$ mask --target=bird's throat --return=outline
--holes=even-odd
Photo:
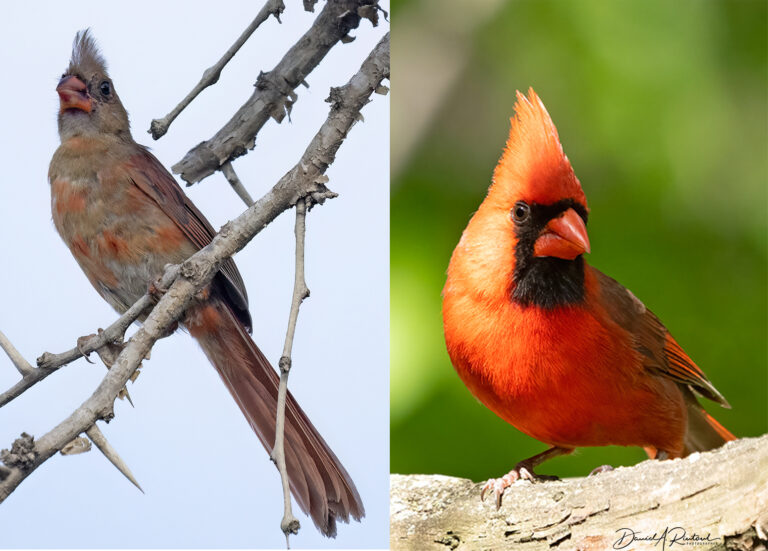
[[[588,215],[585,207],[571,199],[566,199],[550,205],[543,205],[534,203],[530,205],[530,217],[523,223],[517,224],[515,228],[515,262],[509,299],[523,306],[536,306],[548,309],[580,303],[584,300],[584,261],[581,255],[571,259],[561,258],[554,256],[535,256],[535,244],[548,223],[569,209],[575,209],[585,222]]]
[[[584,298],[584,259],[580,256],[573,260],[568,260],[551,257],[537,258],[530,256],[523,262],[517,261],[513,276],[513,287],[511,293],[511,300],[523,306],[536,306],[548,309],[581,303]]]

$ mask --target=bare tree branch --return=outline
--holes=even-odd
[[[738,549],[742,550],[763,549],[768,531],[768,439],[767,435],[758,438],[747,438],[732,442],[714,451],[694,454],[682,460],[649,460],[632,467],[623,467],[591,477],[539,483],[518,482],[505,491],[501,508],[497,510],[491,500],[480,502],[481,485],[468,480],[442,476],[412,475],[392,475],[391,480],[390,516],[391,520],[390,544],[392,550],[501,549],[554,549],[592,551],[611,549],[672,548],[671,541],[676,537],[678,545],[700,545],[709,538],[709,544],[698,548],[710,550]],[[655,540],[646,540],[633,544],[630,530],[638,538],[657,536]]]
[[[18,351],[2,332],[0,330],[0,347],[5,351],[9,358],[22,376],[25,377],[31,374],[35,370]]]
[[[37,360],[38,367],[34,368],[15,385],[0,395],[0,408],[11,401],[61,367],[79,358],[97,350],[109,343],[122,342],[126,330],[135,320],[151,306],[153,300],[149,295],[145,295],[105,330],[101,331],[80,345],[68,351],[58,354],[44,353]]]
[[[281,528],[286,538],[286,544],[289,545],[289,535],[298,533],[300,526],[299,521],[293,516],[291,508],[291,497],[284,448],[285,409],[287,393],[287,384],[292,362],[291,352],[300,305],[309,295],[304,276],[304,251],[306,227],[305,223],[307,210],[306,206],[307,198],[297,201],[296,209],[295,236],[296,240],[295,263],[295,278],[287,331],[282,355],[279,361],[280,377],[276,414],[276,428],[275,441],[271,457],[280,472],[283,491],[284,505],[284,513],[281,522]]]
[[[358,27],[362,13],[370,17],[370,6],[377,6],[378,0],[329,0],[311,27],[285,55],[272,71],[259,74],[254,93],[229,121],[210,139],[199,144],[189,151],[181,161],[172,167],[173,172],[179,174],[189,185],[193,184],[214,173],[225,163],[245,154],[255,146],[256,135],[271,116],[280,122],[297,98],[294,90],[320,62],[332,47],[353,29]],[[372,21],[377,21],[375,9]]]
[[[286,9],[282,0],[268,0],[259,12],[256,17],[219,61],[205,71],[200,81],[176,107],[162,119],[154,119],[148,131],[152,136],[156,140],[163,136],[177,116],[206,88],[214,84],[218,81],[222,70],[258,27],[272,15],[280,22],[280,14]]]
[[[324,174],[349,130],[360,117],[360,109],[369,101],[369,97],[389,75],[389,37],[388,33],[372,51],[358,72],[344,87],[332,90],[330,114],[295,167],[283,176],[274,187],[242,214],[222,227],[211,243],[178,266],[168,267],[158,287],[167,290],[119,355],[114,365],[91,396],[65,420],[36,441],[25,433],[15,441],[10,452],[5,449],[1,456],[5,466],[0,471],[0,503],[4,500],[17,486],[39,466],[83,432],[89,431],[92,438],[96,421],[113,419],[114,399],[132,376],[157,340],[167,335],[169,329],[183,314],[195,294],[210,282],[224,260],[240,250],[278,215],[309,195],[316,204],[336,195],[323,185],[327,179]],[[145,297],[129,310],[138,316],[146,308]],[[79,357],[80,351],[63,354],[65,361],[72,356]]]
[[[143,325],[130,340],[111,369],[91,396],[65,420],[38,440],[22,433],[22,437],[14,442],[10,454],[0,453],[0,457],[8,469],[0,485],[0,504],[30,474],[38,467],[79,435],[94,426],[98,419],[109,421],[114,417],[113,408],[114,402],[119,392],[137,369],[150,350],[155,341],[167,334],[167,330],[175,320],[179,318],[193,293],[189,291],[189,297],[175,290],[186,285],[194,289],[186,279],[179,278],[160,300]],[[174,267],[167,269],[162,281],[168,286],[180,271]],[[23,454],[13,453],[14,447],[23,450]],[[177,294],[181,294],[181,298],[177,300]]]
[[[252,198],[240,180],[233,168],[231,162],[227,161],[222,165],[221,170],[224,175],[234,190],[247,206],[251,206],[254,202]]]

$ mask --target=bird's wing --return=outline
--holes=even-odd
[[[656,374],[660,374],[690,387],[703,396],[730,408],[728,403],[707,378],[701,370],[685,352],[670,334],[659,318],[628,290],[613,279],[591,267],[586,267],[593,272],[598,283],[599,303],[614,322],[633,336],[636,350],[640,353],[645,368]]]
[[[211,242],[216,233],[212,226],[182,190],[174,178],[146,148],[139,147],[137,151],[129,157],[125,167],[132,182],[158,205],[163,212],[168,216],[197,248],[201,249]],[[247,294],[241,275],[233,260],[229,258],[222,263],[219,273],[214,279],[214,284],[222,293],[223,297],[243,324],[250,332],[251,324]]]

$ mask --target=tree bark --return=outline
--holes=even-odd
[[[496,510],[492,498],[480,501],[481,485],[468,480],[437,475],[392,475],[390,511],[391,519],[390,545],[392,550],[472,550],[495,549],[600,551],[614,549],[766,550],[768,545],[768,434],[758,438],[744,438],[707,453],[695,453],[684,459],[643,462],[633,467],[624,467],[594,476],[533,484],[527,481],[518,481],[504,493],[501,509]]]

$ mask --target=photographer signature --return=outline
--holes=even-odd
[[[695,533],[687,535],[685,528],[679,527],[667,527],[660,534],[655,532],[651,535],[643,535],[629,528],[621,528],[616,531],[619,537],[613,544],[613,549],[623,549],[635,542],[643,542],[652,543],[655,547],[661,542],[662,551],[666,550],[668,543],[670,548],[675,544],[682,545],[713,545],[721,541],[721,538],[713,538],[709,532],[704,536]]]

